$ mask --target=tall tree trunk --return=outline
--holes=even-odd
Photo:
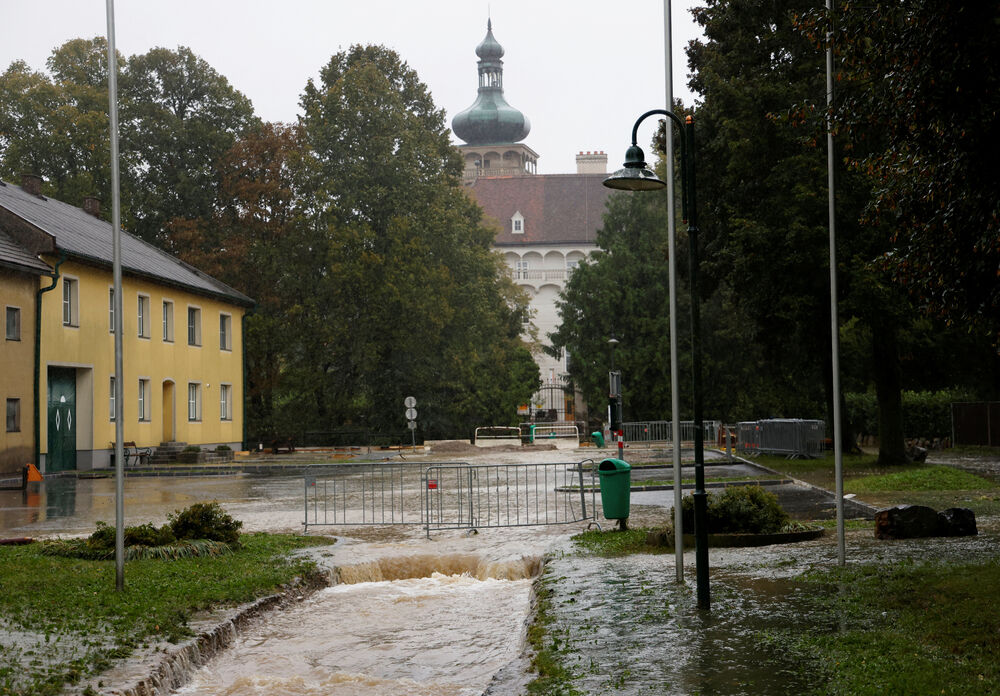
[[[883,466],[895,466],[910,463],[906,454],[902,422],[902,407],[900,365],[896,322],[884,316],[881,321],[873,321],[871,326],[873,366],[879,413],[879,452],[878,465]]]

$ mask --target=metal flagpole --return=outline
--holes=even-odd
[[[831,327],[833,421],[834,433],[836,515],[837,519],[838,563],[842,566],[846,564],[845,547],[842,433],[840,406],[839,341],[837,297],[834,158],[832,113],[833,103],[833,55],[832,42],[833,0],[827,0],[826,4],[831,24],[827,32],[826,63],[827,112],[828,184],[830,295]]]
[[[115,500],[116,520],[115,553],[116,589],[120,591],[124,590],[124,490],[123,479],[124,457],[123,438],[124,384],[122,346],[123,335],[120,212],[118,132],[117,87],[117,67],[114,26],[114,0],[106,0],[108,35],[108,76],[113,214],[112,229],[115,328],[114,342],[115,356],[115,465],[116,496]]]
[[[667,189],[668,260],[669,272],[669,314],[672,433],[672,442],[674,473],[674,506],[675,556],[676,578],[678,583],[683,583],[683,553],[681,461],[679,415],[679,393],[677,329],[675,226],[674,176],[672,127],[666,122],[665,135],[665,157]],[[672,43],[671,0],[664,0],[665,92],[668,111],[673,111],[672,68]]]

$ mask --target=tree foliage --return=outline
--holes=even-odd
[[[357,46],[333,56],[321,72],[319,86],[310,81],[303,92],[301,125],[313,168],[308,195],[316,201],[315,218],[325,241],[324,277],[302,313],[319,339],[312,349],[315,360],[301,376],[313,389],[299,391],[322,414],[354,415],[360,423],[401,423],[400,405],[404,396],[413,395],[425,406],[421,411],[421,423],[432,433],[465,433],[477,424],[509,421],[538,385],[537,372],[518,336],[526,302],[507,276],[501,258],[490,250],[494,232],[481,221],[481,212],[460,186],[461,159],[450,143],[443,112],[435,106],[426,87],[394,51],[378,46]]]
[[[865,210],[865,223],[891,227],[890,246],[880,258],[881,265],[932,315],[952,323],[989,331],[996,341],[1000,327],[1000,204],[996,195],[1000,179],[995,163],[1000,84],[996,53],[1000,40],[1000,1],[975,2],[916,0],[868,0],[840,4],[833,18],[834,44],[837,55],[838,86],[834,114],[838,135],[848,141],[845,163],[870,181],[873,194]],[[818,43],[831,25],[824,12],[811,12],[799,19],[803,32]]]
[[[172,50],[159,47],[127,59],[119,57],[119,103],[122,222],[129,231],[169,248],[165,230],[172,218],[208,216],[214,207],[216,192],[213,166],[240,133],[257,123],[249,100],[230,86],[227,80],[185,47]],[[23,61],[14,61],[0,77],[0,175],[10,180],[25,172],[41,175],[45,181],[44,193],[78,206],[88,194],[107,202],[111,200],[110,151],[107,74],[107,43],[103,37],[91,39],[72,39],[54,50],[47,62],[48,74],[31,71]]]
[[[107,46],[103,39],[85,40],[76,38],[52,52],[47,64],[52,76],[33,71],[22,61],[14,61],[0,77],[0,177],[15,182],[22,173],[36,174],[46,179],[45,192],[59,199],[79,205],[87,194],[110,199],[110,169],[107,84]]]
[[[334,56],[321,73],[322,85],[307,84],[302,100],[304,115],[295,128],[268,124],[245,134],[214,167],[220,194],[211,217],[174,221],[169,235],[185,258],[259,300],[247,322],[249,429],[256,436],[330,430],[346,425],[399,434],[405,426],[401,405],[405,396],[418,397],[419,423],[426,437],[465,436],[477,425],[509,422],[539,384],[537,366],[518,336],[527,301],[507,277],[501,258],[489,249],[493,234],[459,183],[457,152],[450,145],[442,116],[417,76],[392,51],[379,47],[357,47]]]

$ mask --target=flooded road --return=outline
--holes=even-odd
[[[409,694],[415,696],[471,696],[481,694],[498,670],[515,660],[521,651],[524,624],[529,612],[531,580],[478,579],[467,575],[444,575],[436,573],[429,577],[338,585],[322,590],[292,609],[272,616],[239,639],[231,648],[196,673],[189,684],[174,693],[185,696],[196,694],[374,696]]]
[[[798,694],[808,690],[791,657],[769,650],[766,634],[799,622],[835,630],[837,618],[817,614],[813,601],[785,581],[811,567],[833,567],[837,551],[831,539],[779,547],[711,550],[713,610],[709,615],[695,609],[693,553],[684,554],[688,584],[676,585],[673,554],[605,559],[577,555],[569,539],[588,525],[574,523],[555,526],[433,531],[429,540],[423,525],[310,527],[310,532],[337,536],[337,544],[306,550],[336,583],[282,610],[267,614],[203,667],[193,670],[177,696],[200,694],[375,695],[400,694],[454,696],[521,693],[525,678],[523,662],[526,625],[531,615],[532,584],[546,556],[545,582],[553,588],[553,635],[565,648],[578,690],[590,694]],[[304,477],[228,475],[184,478],[130,478],[126,480],[126,524],[164,524],[167,514],[195,502],[217,500],[250,531],[302,532]],[[33,492],[0,491],[0,536],[41,536],[90,534],[97,520],[114,521],[114,479],[52,479]],[[868,534],[855,533],[849,542],[849,558],[871,560],[904,552],[933,557],[945,552],[974,554],[996,540],[996,529],[988,540],[925,540],[902,546],[875,542]],[[666,523],[672,498],[668,490],[633,493],[632,522],[637,527]],[[461,461],[496,463],[567,462],[567,452],[554,451],[462,453]]]
[[[190,477],[128,477],[125,481],[125,513],[127,526],[149,523],[159,526],[166,522],[168,514],[197,502],[218,501],[236,518],[244,521],[244,531],[267,531],[300,532],[302,527],[302,476],[270,476],[219,475]],[[113,478],[85,479],[66,477],[49,479],[37,484],[30,484],[27,491],[0,491],[0,536],[19,536],[40,537],[86,535],[93,532],[97,521],[103,521],[113,525],[115,520],[115,482]]]

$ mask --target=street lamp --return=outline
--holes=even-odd
[[[690,285],[691,289],[692,363],[692,387],[694,407],[694,436],[696,485],[694,494],[697,594],[699,608],[708,610],[710,606],[709,570],[706,519],[707,505],[704,472],[704,447],[700,313],[698,283],[698,229],[694,172],[694,119],[689,115],[684,122],[671,111],[657,109],[646,112],[637,119],[632,130],[632,143],[626,153],[624,166],[605,180],[603,184],[611,189],[633,191],[650,191],[665,188],[668,184],[660,179],[646,166],[644,153],[637,143],[637,132],[641,123],[649,116],[662,115],[674,122],[681,131],[681,166],[682,216],[688,224]]]

